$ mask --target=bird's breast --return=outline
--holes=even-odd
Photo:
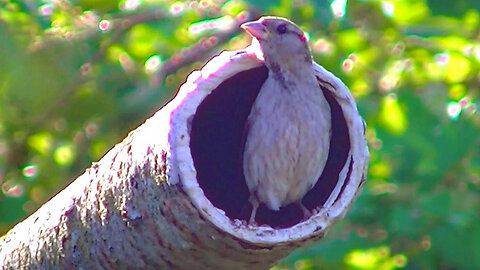
[[[244,155],[244,172],[248,187],[252,191],[257,192],[259,199],[272,209],[276,210],[280,207],[300,199],[315,183],[323,170],[328,152],[330,137],[330,111],[328,105],[318,85],[309,86],[299,83],[288,91],[279,91],[280,85],[273,80],[267,79],[260,92],[249,116],[249,129],[246,141]]]

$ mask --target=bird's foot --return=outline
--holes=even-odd
[[[256,213],[258,205],[257,207],[254,206],[252,210],[252,212],[249,220],[249,224],[250,224],[254,225],[255,221]]]
[[[307,218],[311,216],[312,214],[312,212],[308,209],[300,202],[297,203],[298,205],[301,209],[303,213],[305,219],[306,218]]]
[[[315,208],[311,210],[311,214],[314,215],[316,215],[320,213],[320,210],[323,208]]]
[[[258,200],[254,197],[252,195],[249,200],[252,205],[252,210],[250,218],[248,223],[251,225],[256,225],[255,219],[257,210],[259,206],[259,204]]]

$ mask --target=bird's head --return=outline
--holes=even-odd
[[[281,65],[299,64],[299,61],[305,63],[311,64],[311,56],[306,36],[302,29],[292,22],[284,18],[269,16],[265,17],[261,17],[259,20],[245,23],[240,26],[247,31],[252,37],[258,41],[267,65],[269,62],[274,64]]]

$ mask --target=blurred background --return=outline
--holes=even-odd
[[[308,32],[314,59],[342,79],[349,87],[367,124],[367,135],[371,153],[368,181],[363,192],[346,218],[337,224],[323,240],[293,253],[273,269],[480,269],[480,112],[480,2],[476,0],[361,0],[308,1],[304,0],[209,0],[187,1],[152,0],[68,0],[20,1],[0,0],[0,235],[31,213],[70,182],[170,99],[189,73],[223,50],[239,49],[249,44],[249,37],[238,27],[242,22],[258,18],[262,14],[283,16],[291,19]]]

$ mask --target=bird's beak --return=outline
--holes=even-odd
[[[247,22],[242,24],[241,27],[248,33],[253,37],[259,39],[266,39],[268,35],[268,31],[261,21],[254,21],[252,22]]]

